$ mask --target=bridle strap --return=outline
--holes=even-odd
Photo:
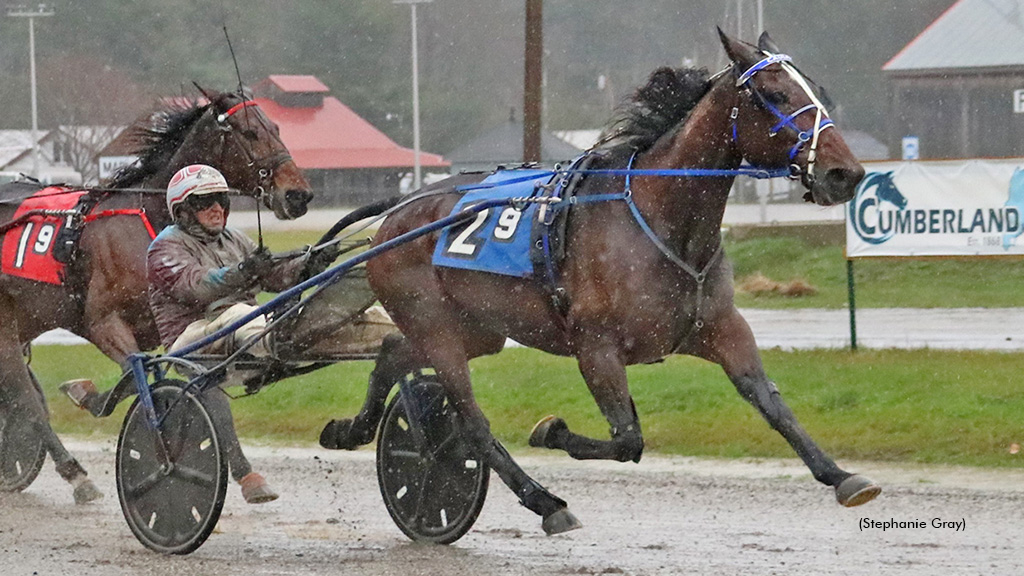
[[[789,62],[793,59],[785,54],[774,54],[768,53],[766,57],[749,68],[738,77],[735,86],[739,87],[748,82],[756,73],[773,64],[784,62]]]
[[[237,112],[247,107],[259,105],[253,100],[246,100],[233,106],[225,112],[217,116],[217,122],[222,124],[224,122],[231,116]]]
[[[797,134],[797,140],[788,154],[791,163],[803,148],[806,143],[810,141],[806,173],[808,180],[813,182],[818,140],[822,131],[835,126],[825,107],[796,68],[789,63],[793,60],[788,55],[763,52],[767,56],[737,76],[736,87],[744,86],[758,96],[761,103],[779,119],[778,123],[769,129],[769,135],[774,137],[782,128],[790,128]],[[787,115],[776,108],[748,84],[755,74],[773,64],[779,64],[804,91],[811,103]],[[812,110],[816,111],[813,129],[801,130],[795,125],[795,119],[802,114]],[[800,169],[796,164],[791,164],[791,178],[799,177]],[[732,119],[733,138],[736,139],[736,108],[734,108]]]

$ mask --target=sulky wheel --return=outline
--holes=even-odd
[[[157,419],[162,421],[158,432],[151,428],[142,400],[137,398],[127,413],[119,437],[116,456],[116,472],[117,488],[122,511],[134,535],[147,548],[164,554],[188,554],[203,544],[214,528],[220,516],[226,493],[228,465],[212,421],[200,398],[182,390],[183,381],[164,380],[153,386],[152,399]]]
[[[34,430],[30,421],[23,416],[11,411],[11,406],[4,408],[0,406],[0,492],[19,492],[30,486],[38,475],[45,461],[46,451],[41,434]],[[46,404],[41,388],[33,373],[29,370],[31,380],[40,400],[45,408]]]
[[[466,444],[459,435],[454,408],[449,405],[439,383],[421,375],[390,401],[384,415],[377,447],[377,465],[378,481],[387,510],[402,532],[413,540],[444,544],[455,542],[472,527],[484,503],[489,481],[489,467],[469,452]],[[419,414],[418,425],[413,422],[411,414]]]

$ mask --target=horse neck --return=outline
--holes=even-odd
[[[172,177],[178,170],[190,164],[199,163],[205,163],[202,155],[186,152],[192,148],[183,144],[163,163],[160,169],[144,177],[136,184],[132,186],[149,190],[164,190]],[[142,196],[141,202],[157,232],[171,223],[171,216],[167,209],[165,195],[156,193],[147,193]]]
[[[721,242],[720,231],[729,192],[735,177],[709,177],[699,176],[678,178],[657,176],[649,178],[634,178],[632,185],[633,199],[641,213],[664,244],[686,261],[699,267],[711,259]],[[732,138],[732,124],[729,115],[732,106],[716,106],[716,102],[733,102],[727,86],[720,82],[702,99],[683,123],[674,133],[663,138],[635,161],[634,169],[715,169],[734,170],[740,166],[742,159]]]

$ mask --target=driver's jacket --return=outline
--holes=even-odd
[[[238,264],[257,249],[254,242],[238,229],[227,228],[213,239],[204,239],[191,235],[175,225],[165,228],[154,240],[147,251],[147,266],[150,306],[155,318],[161,341],[165,348],[169,348],[190,323],[206,318],[210,321],[231,306],[238,303],[256,304],[255,295],[261,290],[282,291],[296,283],[300,278],[306,258],[298,258],[282,261],[258,283],[238,269]]]

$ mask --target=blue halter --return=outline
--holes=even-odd
[[[764,52],[765,57],[740,74],[736,80],[736,86],[745,88],[757,97],[762,105],[780,120],[769,129],[769,136],[774,137],[783,129],[787,128],[796,133],[797,141],[789,150],[790,170],[790,178],[796,178],[800,176],[801,169],[793,161],[807,143],[812,143],[808,158],[807,176],[813,182],[813,170],[816,153],[818,135],[827,128],[834,127],[833,121],[828,117],[828,113],[821,104],[813,95],[796,70],[789,63],[792,59],[789,55]],[[772,104],[754,87],[750,84],[750,80],[760,71],[774,64],[778,64],[797,77],[797,81],[807,92],[812,102],[787,115]],[[800,130],[795,123],[796,118],[808,111],[816,111],[815,125],[807,130]],[[734,107],[731,114],[733,139],[737,139],[736,121],[739,109]]]

